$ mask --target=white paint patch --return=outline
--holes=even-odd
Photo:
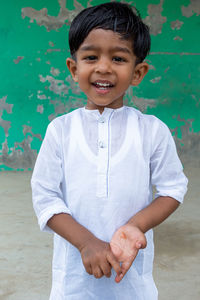
[[[43,114],[44,110],[44,109],[43,105],[38,105],[37,108],[37,112],[40,112],[38,113]]]
[[[150,80],[150,82],[154,83],[158,83],[161,79],[163,77],[159,76],[157,77],[156,77]]]

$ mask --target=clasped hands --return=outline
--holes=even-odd
[[[83,245],[80,250],[81,255],[84,266],[88,274],[95,276],[95,278],[100,278],[103,276],[110,277],[112,267],[116,273],[115,282],[119,283],[125,275],[131,266],[138,253],[139,249],[145,248],[147,243],[146,238],[143,232],[137,227],[127,223],[127,224],[119,228],[114,234],[111,240],[110,244],[99,239],[95,237],[88,240]]]

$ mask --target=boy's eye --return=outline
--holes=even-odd
[[[86,57],[85,56],[84,60],[92,61],[97,59],[97,56],[91,55]]]
[[[113,61],[118,62],[125,62],[126,60],[125,59],[121,57],[115,56],[114,58],[113,56]]]

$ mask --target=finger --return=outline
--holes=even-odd
[[[122,249],[116,244],[112,242],[111,241],[110,245],[112,252],[116,258],[120,257],[120,256],[122,253]]]
[[[117,261],[117,260],[111,251],[110,252],[107,256],[107,260],[118,275],[120,275],[122,271],[121,270],[120,262]]]
[[[115,281],[118,283],[122,280],[125,275],[130,268],[132,264],[133,260],[128,260],[130,261],[123,262],[121,266],[121,274],[117,274],[115,278]]]
[[[85,269],[88,274],[93,275],[92,268],[91,264],[88,262],[86,263],[84,260],[83,264]]]
[[[142,243],[138,241],[137,241],[135,245],[137,249],[141,249],[142,247]]]
[[[142,249],[146,248],[147,244],[147,241],[145,235],[144,237],[145,238],[141,241],[137,243],[142,245],[141,246],[140,248]]]
[[[93,272],[92,272],[95,278],[100,278],[104,275],[102,271],[99,266],[96,266],[93,270]]]
[[[87,265],[86,271],[89,275],[93,275],[92,268],[90,264],[88,267]]]
[[[105,276],[109,278],[110,276],[111,278],[111,268],[112,268],[110,264],[111,263],[106,262],[104,263],[102,263],[101,266],[100,265],[102,271]]]

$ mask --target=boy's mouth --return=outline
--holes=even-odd
[[[98,89],[102,90],[106,90],[111,88],[114,87],[113,83],[112,83],[109,81],[102,80],[98,80],[92,83],[92,85],[93,85]]]

